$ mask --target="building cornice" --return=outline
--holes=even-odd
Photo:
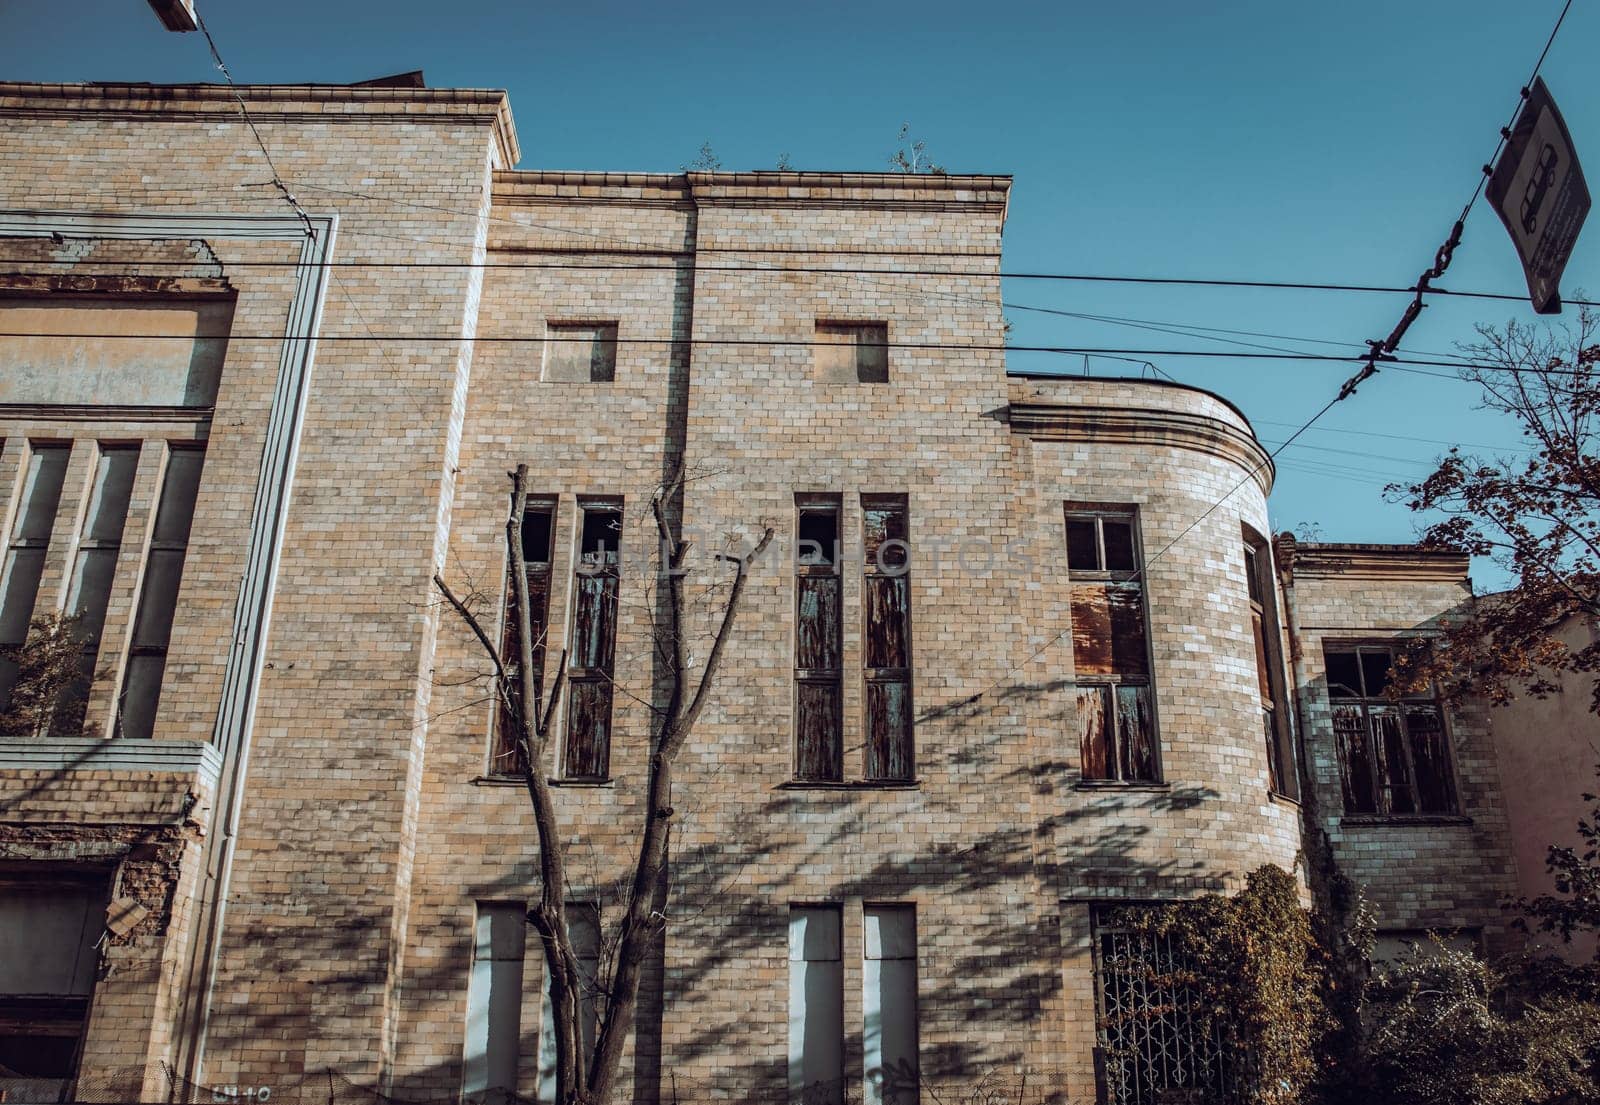
[[[1013,401],[1008,408],[1008,421],[1013,431],[1038,441],[1080,442],[1188,449],[1232,462],[1255,480],[1264,495],[1270,492],[1274,476],[1273,461],[1251,434],[1219,419],[1168,409],[1118,406],[1078,405],[1064,402]]]
[[[1467,555],[1443,550],[1426,549],[1414,544],[1307,543],[1280,536],[1277,544],[1277,554],[1284,569],[1292,573],[1293,578],[1330,578],[1465,583],[1470,570],[1470,559]]]
[[[239,85],[236,91],[257,122],[360,122],[416,123],[425,118],[447,116],[492,126],[503,164],[512,166],[521,157],[507,95],[503,90],[394,88],[309,84]],[[49,116],[122,117],[144,114],[177,121],[209,120],[239,113],[233,87],[217,84],[58,83],[0,82],[0,118]]]

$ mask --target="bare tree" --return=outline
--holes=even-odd
[[[901,145],[888,158],[889,165],[896,171],[909,174],[925,174],[944,175],[947,171],[944,166],[933,161],[926,152],[926,142],[920,139],[910,140],[910,122],[901,124],[896,140]]]
[[[521,526],[527,502],[527,465],[514,471],[506,536],[513,600],[515,657],[505,657],[472,609],[436,573],[433,583],[473,633],[492,666],[493,691],[514,731],[519,763],[534,814],[540,874],[540,897],[526,915],[541,940],[549,985],[556,1064],[557,1100],[562,1105],[598,1105],[609,1100],[637,1009],[640,981],[652,943],[667,924],[659,893],[666,884],[672,820],[672,766],[705,707],[735,623],[751,567],[775,536],[769,525],[751,552],[718,552],[714,558],[734,569],[699,678],[692,678],[686,619],[686,566],[692,545],[684,540],[673,507],[685,483],[681,470],[657,489],[650,503],[659,538],[658,575],[666,587],[664,624],[655,624],[653,636],[667,672],[663,706],[653,710],[644,809],[638,831],[638,849],[620,914],[605,943],[612,948],[592,1058],[584,1060],[581,1033],[583,980],[566,910],[567,853],[548,782],[540,769],[548,747],[551,724],[564,686],[567,653],[563,652],[548,702],[540,703]]]

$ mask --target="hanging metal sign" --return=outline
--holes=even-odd
[[[1487,194],[1511,236],[1523,265],[1532,304],[1537,313],[1560,312],[1559,282],[1592,202],[1566,126],[1542,78],[1536,78],[1523,104],[1487,186]]]

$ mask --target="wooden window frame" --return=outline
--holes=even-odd
[[[571,596],[566,705],[560,761],[560,780],[587,783],[604,783],[610,781],[610,758],[614,726],[615,646],[618,627],[621,546],[625,520],[624,501],[621,497],[581,496],[577,502]],[[573,770],[574,728],[580,722],[579,695],[594,687],[604,687],[604,747],[594,751],[597,771]],[[601,636],[599,664],[580,665],[582,644],[580,622],[586,582],[600,580],[600,616],[610,622],[598,630]],[[618,524],[615,547],[607,547],[597,570],[585,570],[584,539],[589,514],[614,514]]]
[[[794,642],[793,741],[792,777],[798,782],[843,782],[843,594],[841,564],[842,524],[843,518],[842,495],[796,495],[796,540],[794,600],[795,622]],[[831,581],[834,604],[834,624],[831,643],[835,665],[829,669],[800,667],[803,631],[802,608],[808,580]],[[806,688],[832,688],[833,704],[831,723],[822,756],[811,757],[806,754],[802,698]],[[803,562],[800,546],[804,517],[808,514],[832,514],[835,548],[825,551],[822,562]],[[826,761],[816,770],[809,770],[807,765],[813,758]]]
[[[524,561],[530,599],[530,627],[535,635],[533,646],[533,680],[536,694],[542,700],[544,673],[550,624],[549,610],[560,503],[556,495],[529,496],[523,518],[524,534],[530,517],[546,518],[545,560],[541,561],[528,560],[526,537],[524,541]],[[497,696],[494,708],[488,772],[490,776],[520,775],[522,770],[516,740],[515,721],[511,714],[511,704]],[[513,565],[508,553],[505,574],[505,592],[501,606],[502,612],[501,653],[506,672],[511,678],[511,696],[520,697],[519,683],[516,677],[520,651],[516,638],[515,591],[512,578]]]
[[[1135,504],[1066,502],[1063,511],[1064,532],[1070,549],[1070,528],[1073,522],[1093,521],[1095,530],[1096,562],[1093,568],[1075,567],[1068,553],[1068,580],[1073,584],[1102,584],[1108,587],[1138,585],[1138,614],[1145,672],[1130,674],[1122,672],[1085,674],[1074,670],[1075,701],[1080,704],[1086,692],[1093,690],[1109,708],[1104,710],[1110,738],[1105,757],[1108,775],[1088,775],[1085,766],[1081,704],[1074,711],[1079,743],[1080,783],[1095,785],[1163,785],[1164,777],[1150,635],[1149,608],[1139,511]],[[1150,769],[1146,775],[1130,769],[1124,774],[1127,739],[1122,727],[1118,692],[1123,688],[1142,688],[1141,703],[1149,718]],[[1131,568],[1109,569],[1104,524],[1109,520],[1128,523],[1131,546]]]
[[[1287,708],[1286,682],[1281,647],[1281,632],[1277,614],[1271,545],[1247,526],[1244,531],[1243,556],[1253,644],[1257,666],[1257,687],[1263,718],[1263,736],[1268,767],[1269,793],[1298,802],[1301,794],[1298,767],[1298,758],[1290,712]]]
[[[1406,639],[1367,640],[1325,640],[1322,644],[1330,723],[1339,767],[1345,815],[1401,820],[1460,815],[1460,794],[1451,723],[1435,691],[1392,698],[1369,692],[1362,655],[1388,654],[1391,667],[1395,656],[1409,643]],[[1444,809],[1422,809],[1423,792],[1417,777],[1413,731],[1408,711],[1429,711],[1436,720],[1441,747],[1442,785],[1447,800]],[[1374,710],[1392,711],[1399,723],[1399,741],[1407,801],[1412,808],[1395,810],[1392,792],[1399,788],[1385,784],[1379,756],[1380,735],[1373,726]],[[1352,808],[1352,799],[1356,799],[1354,772],[1339,723],[1338,711],[1346,706],[1355,709],[1361,722],[1366,775],[1370,788],[1370,808]],[[1334,696],[1330,657],[1336,654],[1354,654],[1360,686],[1352,688],[1358,694]]]
[[[860,495],[863,547],[861,591],[863,781],[873,784],[902,784],[916,780],[914,656],[914,618],[912,608],[909,495],[872,493]],[[883,585],[886,581],[894,581],[894,589],[900,591],[903,608],[898,632],[903,641],[904,666],[869,666],[873,645],[872,602],[868,592]],[[904,537],[885,536],[884,543],[898,541],[906,545],[899,564],[881,563],[877,547],[867,529],[867,513],[878,510],[901,511]],[[894,733],[875,731],[877,718],[872,707],[874,695],[887,694],[886,687],[901,687],[904,715],[902,765],[895,764]]]

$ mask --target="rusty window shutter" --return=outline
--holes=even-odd
[[[863,581],[865,745],[863,771],[869,781],[905,781],[914,778],[911,611],[910,600],[909,525],[907,499],[898,496],[863,496]]]
[[[561,775],[570,779],[603,779],[608,777],[612,719],[615,640],[620,579],[620,542],[624,515],[619,500],[580,500],[579,556],[573,575],[573,619],[568,658],[569,696]]]
[[[794,774],[798,780],[835,782],[843,779],[842,703],[842,583],[837,562],[841,497],[835,496],[800,496],[796,503],[797,555],[795,559]]]

